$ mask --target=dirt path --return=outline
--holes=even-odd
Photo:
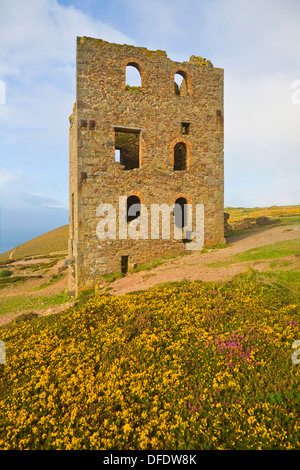
[[[269,268],[269,261],[260,261],[237,263],[220,267],[208,267],[207,264],[228,260],[236,254],[255,248],[281,241],[299,238],[299,225],[282,226],[264,228],[254,232],[250,232],[246,235],[227,238],[228,246],[222,249],[211,250],[206,253],[194,253],[165,263],[149,271],[145,271],[129,274],[124,277],[113,282],[111,286],[110,294],[119,295],[138,290],[144,290],[152,287],[159,283],[185,280],[192,281],[196,280],[211,281],[224,281],[230,279],[235,275],[246,270],[249,265],[253,266],[260,271]],[[67,277],[66,272],[62,279],[38,292],[34,292],[34,287],[39,284],[41,280],[34,280],[17,287],[18,295],[33,296],[39,294],[50,296],[61,292],[67,288]],[[70,303],[43,309],[30,309],[40,315],[48,315],[65,310],[74,303]],[[0,315],[0,326],[10,322],[19,315],[26,312],[20,312]],[[5,295],[11,296],[16,291],[16,287],[11,286],[5,289]],[[53,269],[55,273],[63,262],[62,260]]]
[[[280,241],[296,239],[299,235],[299,227],[295,225],[290,227],[284,226],[279,226],[263,229],[258,232],[253,232],[243,236],[233,237],[227,240],[229,244],[226,248],[215,250],[202,254],[196,253],[165,264],[154,269],[149,274],[147,271],[129,274],[123,278],[116,280],[112,285],[112,290],[109,292],[114,295],[121,295],[131,291],[148,289],[162,282],[171,282],[185,280],[192,281],[196,280],[211,281],[221,281],[230,279],[235,275],[246,270],[249,262],[242,263],[216,268],[205,266],[207,264],[222,261],[236,254],[258,247],[271,244]],[[257,269],[267,269],[269,262],[253,262]]]

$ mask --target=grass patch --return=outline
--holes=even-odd
[[[143,271],[148,271],[166,263],[170,260],[176,259],[177,258],[181,258],[189,255],[194,253],[191,251],[187,251],[184,253],[172,254],[166,255],[159,259],[148,262],[142,263],[136,267],[130,270],[130,273],[142,272]]]
[[[251,233],[252,233],[261,229],[261,227],[253,227],[253,228],[242,230],[233,230],[225,234],[225,238],[229,238],[235,236],[240,236],[245,235]]]
[[[229,246],[227,243],[223,243],[221,244],[217,244],[210,247],[209,246],[209,250],[216,250],[226,248]]]
[[[55,258],[48,262],[39,263],[32,265],[30,265],[32,270],[32,271],[36,271],[42,269],[48,269],[56,265],[58,261],[59,261],[65,258],[63,257],[55,257]]]
[[[50,280],[44,283],[43,283],[39,286],[35,288],[35,291],[38,291],[44,289],[44,288],[49,286],[53,284],[59,280],[63,277],[63,273],[59,273],[57,274],[53,274]]]
[[[253,281],[270,285],[275,288],[281,290],[287,290],[290,295],[295,299],[300,301],[300,270],[273,270],[260,272],[250,267],[249,267],[247,271],[244,273],[239,274],[235,276],[235,280],[249,281]]]
[[[31,264],[20,264],[15,266],[15,269],[19,271],[27,271],[35,272],[41,270],[49,270],[49,269],[57,264],[57,262],[65,258],[66,257],[58,257],[56,256],[48,262],[42,262]]]
[[[94,295],[95,295],[95,288],[85,288],[87,289],[82,289],[78,295],[75,300],[79,300],[86,299]]]
[[[234,261],[232,260],[226,260],[228,261],[223,261],[208,263],[205,264],[205,266],[215,268],[223,267],[228,266],[234,263]]]
[[[34,265],[30,264],[26,264],[22,265],[20,264],[15,266],[15,270],[22,271],[28,271],[26,270],[30,271],[32,270]]]
[[[142,276],[143,278],[143,280],[145,280],[149,278],[158,275],[155,273],[147,273]]]
[[[292,215],[290,216],[280,217],[280,225],[290,225],[299,224],[299,215]]]
[[[65,259],[66,255],[66,253],[49,253],[45,256],[46,255],[36,255],[32,257],[25,258],[29,259],[33,259],[35,260],[47,258],[50,259],[54,258],[58,260],[60,260]]]
[[[207,253],[216,250],[226,248],[231,245],[228,243],[224,243],[222,244],[217,244],[210,247],[206,247],[201,250],[201,253]]]
[[[166,255],[162,257],[162,259],[166,260],[173,259],[174,259],[178,256],[174,254],[168,254],[170,255]]]
[[[283,256],[287,256],[293,254],[300,254],[299,240],[295,239],[296,240],[289,240],[277,242],[276,243],[248,250],[242,253],[237,254],[233,257],[235,261],[250,261],[264,259],[269,259],[278,258]]]
[[[132,273],[140,272],[144,271],[148,271],[152,269],[165,263],[167,261],[161,260],[156,260],[151,262],[145,263],[143,263],[134,268],[129,271]]]
[[[278,261],[273,261],[268,265],[272,268],[279,266],[277,267],[283,267],[290,266],[292,263],[292,261],[288,260],[276,260]]]
[[[70,301],[66,291],[61,293],[50,297],[46,296],[39,296],[35,297],[27,296],[13,296],[2,298],[0,302],[0,314],[13,313],[17,313],[23,310],[35,309],[41,309],[49,307],[53,305],[61,305],[65,303]]]
[[[123,274],[121,272],[117,272],[115,273],[111,273],[104,275],[101,276],[105,282],[110,283],[114,282],[115,280],[123,277]]]
[[[36,275],[38,276],[14,276],[0,279],[0,289],[6,287],[10,285],[17,284],[21,284],[29,280],[38,279],[43,277],[40,275]]]
[[[294,240],[290,240],[278,242],[260,247],[254,248],[238,254],[234,255],[232,258],[217,262],[209,263],[205,264],[205,266],[216,268],[221,267],[228,266],[232,264],[241,262],[261,260],[278,258],[294,254],[295,255],[300,255],[299,241],[296,239]],[[279,262],[282,266],[291,264],[289,260],[283,260]],[[277,265],[274,261],[273,267]]]

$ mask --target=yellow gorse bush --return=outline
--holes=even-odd
[[[249,281],[225,284],[180,283],[117,297],[100,294],[64,313],[28,321],[16,321],[0,330],[0,339],[6,343],[7,361],[0,368],[0,449],[272,449],[294,449],[300,447],[299,419],[300,389],[300,368],[291,361],[291,343],[300,338],[299,317],[299,305],[278,293],[274,288]]]
[[[244,218],[251,217],[255,218],[263,216],[274,218],[290,216],[299,216],[299,205],[295,205],[291,206],[276,206],[268,207],[246,208],[225,208],[226,212],[230,213],[230,221],[237,222],[243,220]]]

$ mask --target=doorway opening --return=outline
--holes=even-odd
[[[127,254],[126,256],[122,256],[121,259],[121,272],[123,275],[127,273],[128,271],[128,260],[129,256]]]

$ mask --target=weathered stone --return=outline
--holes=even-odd
[[[268,217],[266,216],[259,216],[261,217],[256,218],[256,224],[259,225],[265,225],[274,223],[274,221]]]
[[[228,222],[228,220],[230,216],[230,214],[226,212],[224,212],[224,232],[225,234],[229,233],[232,229],[231,225]]]
[[[246,218],[234,224],[234,229],[237,230],[246,230],[248,229],[256,226],[256,219],[254,218]]]

